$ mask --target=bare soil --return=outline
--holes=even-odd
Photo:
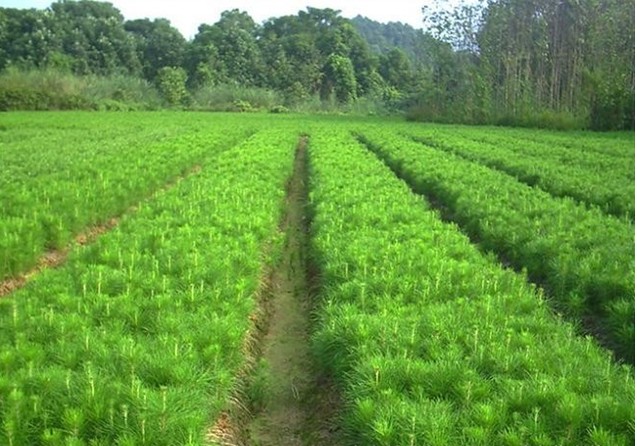
[[[262,342],[262,352],[261,367],[252,386],[261,389],[258,404],[261,408],[247,426],[247,443],[256,446],[269,446],[336,445],[337,432],[334,421],[336,411],[340,405],[338,395],[328,377],[322,376],[315,364],[310,348],[310,315],[312,311],[311,287],[307,253],[308,234],[307,205],[307,137],[302,137],[299,143],[295,159],[294,172],[288,183],[286,212],[281,223],[281,229],[286,236],[281,262],[271,273],[271,294],[268,327]]]

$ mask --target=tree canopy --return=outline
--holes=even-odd
[[[423,8],[424,32],[401,23],[382,24],[360,16],[350,20],[340,16],[340,11],[310,7],[293,15],[272,18],[259,25],[246,12],[235,9],[224,12],[215,24],[201,24],[194,38],[187,41],[167,19],[126,20],[112,4],[88,0],[58,0],[45,10],[0,8],[0,69],[55,69],[81,76],[89,74],[104,76],[124,74],[145,79],[162,91],[180,81],[178,102],[197,90],[222,85],[278,91],[289,105],[315,98],[344,106],[362,98],[372,98],[390,109],[405,109],[414,118],[453,122],[531,124],[563,117],[597,129],[630,128],[634,125],[634,0],[483,0],[451,7],[442,0]]]

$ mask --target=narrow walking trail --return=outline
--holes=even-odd
[[[261,364],[255,376],[256,384],[261,391],[259,397],[261,410],[256,414],[248,427],[249,444],[261,446],[278,445],[294,446],[299,445],[334,445],[335,434],[332,421],[338,402],[333,387],[317,373],[314,366],[309,344],[311,302],[308,283],[308,263],[306,255],[307,241],[307,224],[305,209],[307,201],[307,137],[303,137],[299,143],[295,159],[293,175],[288,184],[286,210],[281,226],[285,239],[281,260],[271,276],[272,294],[270,304],[270,319],[263,343]]]

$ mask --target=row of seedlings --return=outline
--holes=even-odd
[[[320,269],[321,292],[313,348],[327,371],[333,375],[343,394],[342,428],[347,444],[386,445],[626,445],[634,442],[634,382],[630,367],[617,365],[608,353],[590,339],[578,336],[570,325],[556,318],[538,291],[528,284],[523,276],[499,267],[493,260],[480,254],[454,224],[447,224],[372,154],[364,149],[347,132],[313,133],[310,149],[311,160],[312,254]]]
[[[562,197],[571,197],[589,206],[597,206],[607,213],[628,220],[634,220],[635,207],[634,202],[634,177],[630,178],[623,174],[634,169],[634,162],[628,170],[628,163],[619,166],[614,162],[604,168],[605,156],[598,153],[592,154],[592,165],[582,165],[581,157],[574,153],[568,157],[558,153],[556,149],[547,146],[539,148],[532,142],[503,143],[500,139],[496,142],[471,140],[473,133],[465,130],[465,135],[438,128],[428,130],[414,129],[407,133],[417,141],[458,155],[464,158],[504,172],[531,186],[535,186],[555,196]]]
[[[587,320],[587,329],[597,333],[600,339],[626,361],[634,363],[634,225],[607,215],[594,208],[589,209],[569,198],[556,198],[545,192],[522,183],[511,176],[395,134],[383,132],[367,127],[360,138],[417,192],[434,199],[445,208],[445,212],[479,242],[484,250],[494,252],[517,268],[526,270],[533,281],[547,287],[557,309],[578,321]]]
[[[94,243],[74,250],[64,267],[44,272],[25,287],[0,303],[0,443],[10,445],[64,444],[69,445],[204,445],[207,428],[225,409],[236,382],[236,375],[244,360],[243,349],[264,264],[264,246],[273,257],[281,240],[276,231],[284,195],[284,184],[291,170],[296,135],[269,129],[256,134],[243,143],[207,160],[200,171],[161,193]],[[213,133],[210,143],[217,141]]]
[[[601,142],[595,142],[598,134],[576,132],[567,134],[567,146],[562,145],[553,138],[554,134],[527,130],[518,134],[519,129],[509,129],[497,131],[487,127],[473,127],[459,126],[454,128],[458,134],[479,142],[484,142],[501,145],[520,154],[529,155],[559,163],[563,163],[593,170],[602,170],[606,172],[630,179],[634,179],[634,138],[612,138],[610,134],[605,134]],[[614,145],[614,150],[606,150],[609,143]],[[592,143],[598,150],[591,148]]]
[[[595,153],[619,159],[635,159],[634,151],[629,149],[634,143],[634,132],[625,131],[609,132],[575,131],[564,132],[547,130],[497,127],[497,132],[488,132],[494,128],[485,127],[483,132],[492,134],[497,133],[509,136],[519,140],[547,144],[559,150],[565,148],[574,153],[584,155]]]
[[[170,123],[155,116],[143,115],[127,124],[121,122],[121,114],[105,115],[82,114],[74,116],[73,125],[62,126],[48,115],[41,119],[42,130],[33,129],[25,123],[11,127],[1,134],[5,144],[0,154],[0,188],[3,192],[0,196],[0,280],[22,273],[35,265],[39,257],[46,251],[66,246],[74,236],[86,230],[89,226],[103,223],[117,216],[161,186],[187,172],[212,150],[221,147],[227,147],[254,132],[248,128],[234,127],[229,132],[220,124],[202,133],[197,130],[202,124],[201,118],[183,122],[178,119]],[[23,133],[23,127],[39,137],[28,138],[25,142],[14,136]]]

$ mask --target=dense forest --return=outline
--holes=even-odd
[[[585,127],[602,130],[634,128],[634,0],[492,0],[447,8],[443,2],[423,7],[424,32],[400,23],[382,24],[360,16],[346,20],[337,10],[309,8],[294,15],[272,18],[260,24],[240,10],[225,11],[215,24],[201,24],[195,37],[189,41],[165,19],[126,20],[112,4],[103,2],[58,0],[45,10],[0,8],[0,109],[99,108],[112,109],[178,107],[197,109],[245,111],[264,109],[272,111],[298,110],[379,113],[405,112],[410,119],[484,124],[488,123],[564,128]]]

